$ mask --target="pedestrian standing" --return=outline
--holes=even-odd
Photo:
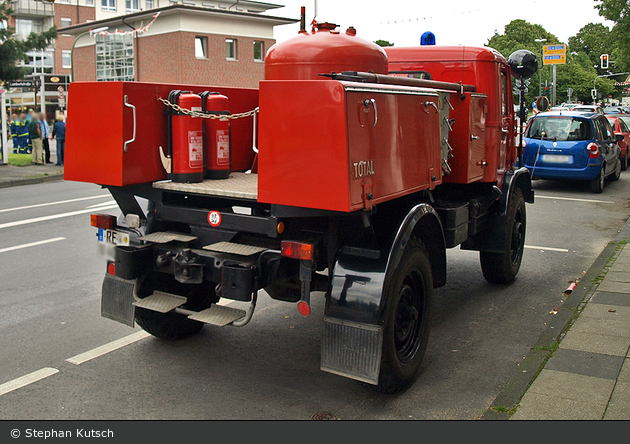
[[[41,126],[39,120],[36,116],[32,116],[32,117],[28,125],[29,137],[32,144],[32,148],[33,164],[38,164],[36,165],[44,164],[43,157],[43,152],[42,135]]]
[[[53,139],[56,139],[57,149],[57,165],[64,165],[65,136],[65,126],[64,117],[61,113],[57,116],[57,120],[53,127],[52,135]]]
[[[23,111],[18,119],[17,126],[18,152],[21,154],[28,154],[28,129],[26,125],[26,115]]]
[[[46,120],[46,114],[42,112],[40,115],[40,121],[44,154],[44,163],[48,164],[52,163],[50,159],[50,150],[49,141],[50,133],[49,126]]]
[[[10,131],[11,137],[13,144],[13,154],[17,154],[19,149],[18,128],[18,117],[16,113],[13,113],[12,115],[10,127]]]
[[[27,130],[27,153],[31,154],[33,150],[32,142],[30,138],[29,132]],[[34,111],[31,109],[26,115],[26,125],[27,129],[34,116]]]

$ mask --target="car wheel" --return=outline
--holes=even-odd
[[[594,193],[601,193],[603,192],[605,177],[604,169],[605,167],[603,164],[597,177],[591,181],[590,186],[591,184],[591,191]]]
[[[621,169],[622,171],[626,171],[627,169],[628,161],[628,157],[630,154],[630,152],[627,151],[625,156],[622,160],[621,158]]]
[[[621,158],[620,160],[619,158],[614,171],[610,176],[610,180],[612,181],[616,181],[619,180],[621,174],[622,168]]]

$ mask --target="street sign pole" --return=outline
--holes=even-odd
[[[553,64],[552,67],[552,106],[556,106],[556,64]]]
[[[6,91],[2,88],[0,88],[0,95],[1,115],[0,113],[2,124],[2,160],[0,164],[8,165],[8,152],[9,154],[8,146],[7,123],[6,103],[5,94]]]

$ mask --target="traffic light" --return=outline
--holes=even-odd
[[[600,57],[601,64],[600,65],[602,69],[608,69],[609,67],[609,55],[607,54],[602,54]]]

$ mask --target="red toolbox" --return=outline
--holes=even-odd
[[[193,92],[216,91],[228,97],[232,114],[250,111],[258,106],[258,90],[249,88],[131,82],[74,82],[69,86],[68,99],[64,176],[65,180],[95,183],[103,185],[120,186],[151,182],[167,178],[160,160],[159,147],[167,147],[167,117],[164,113],[166,106],[158,98],[167,98],[170,91],[175,89]],[[253,127],[253,117],[231,120],[233,161],[232,171],[244,171],[251,168],[254,158],[252,147]]]

